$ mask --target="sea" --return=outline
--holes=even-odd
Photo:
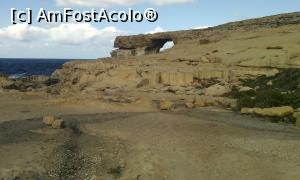
[[[4,74],[9,76],[10,78],[15,79],[24,77],[28,76],[39,75],[44,75],[49,76],[57,69],[61,69],[64,63],[65,63],[71,60],[69,59],[20,59],[4,58],[0,58],[0,74]]]

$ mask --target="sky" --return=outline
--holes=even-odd
[[[229,22],[240,20],[284,13],[300,11],[300,0],[194,0],[45,0],[41,1],[33,0],[0,0],[0,58],[49,58],[72,59],[91,59],[108,56],[113,48],[113,42],[115,37],[119,35],[128,35],[190,29],[210,27]],[[11,23],[11,7],[20,10],[25,10],[25,8],[31,8],[35,17],[40,8],[50,11],[61,11],[65,8],[71,8],[74,10],[84,11],[93,9],[98,10],[104,8],[109,11],[128,11],[128,7],[134,10],[143,12],[146,8],[153,8],[158,12],[158,17],[157,21],[153,22],[144,21],[140,23],[136,22],[117,22],[119,23],[109,22],[77,23],[73,22],[65,23],[39,23],[34,21],[31,25],[25,23],[15,25]]]

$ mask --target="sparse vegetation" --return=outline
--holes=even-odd
[[[243,86],[251,87],[252,89],[245,91],[241,92],[237,87],[234,87],[228,96],[238,99],[238,108],[240,109],[244,107],[253,108],[266,108],[284,106],[291,106],[296,109],[300,107],[300,69],[285,69],[280,72],[274,76],[270,77],[263,76],[253,79],[243,80],[242,83]],[[294,121],[292,117],[286,117],[284,121],[292,122]]]

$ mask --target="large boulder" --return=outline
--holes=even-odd
[[[241,111],[242,114],[255,114],[260,116],[277,117],[284,117],[293,114],[294,110],[293,107],[287,106],[284,106],[282,107],[263,108],[242,108]]]

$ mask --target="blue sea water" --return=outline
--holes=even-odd
[[[56,69],[60,69],[65,62],[69,61],[71,60],[61,59],[10,59],[0,58],[0,74],[5,74],[10,76],[14,78],[18,78],[27,76],[38,75],[44,75],[48,76],[52,74]]]

